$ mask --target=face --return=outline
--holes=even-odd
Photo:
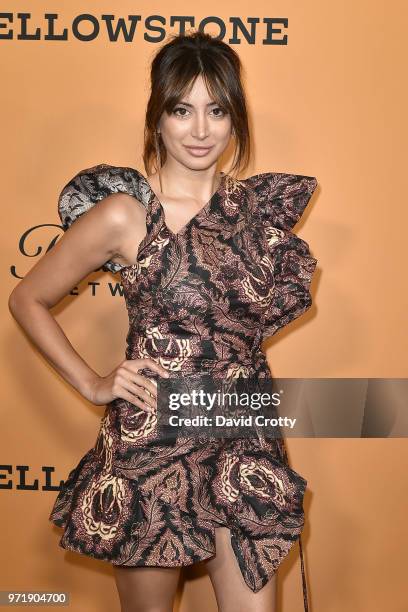
[[[160,120],[158,128],[167,151],[166,165],[175,161],[191,169],[204,169],[214,165],[228,145],[231,135],[231,119],[229,113],[220,108],[209,95],[201,74],[196,80],[192,88],[173,109],[169,116],[165,111]]]

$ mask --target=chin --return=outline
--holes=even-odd
[[[204,169],[212,166],[216,160],[211,160],[197,157],[197,158],[190,156],[184,156],[178,160],[181,164],[187,167],[194,169]]]

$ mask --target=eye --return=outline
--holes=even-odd
[[[179,106],[180,107],[175,107],[172,112],[174,114],[177,116],[183,117],[187,115],[185,113],[188,113],[187,109],[183,107]],[[178,115],[177,113],[177,111],[184,111],[186,112]]]
[[[219,112],[220,113],[216,112],[215,116],[218,117],[222,117],[226,115],[226,111],[220,107],[215,107],[212,111],[212,112],[216,111],[221,111]]]

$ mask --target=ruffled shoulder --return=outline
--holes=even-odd
[[[64,232],[71,226],[73,222],[106,197],[113,193],[123,192],[133,196],[137,199],[147,208],[151,194],[150,188],[142,174],[134,168],[113,166],[105,163],[101,163],[93,167],[81,170],[71,178],[63,188],[58,198],[58,212]],[[102,269],[116,273],[121,270],[124,266],[109,260],[103,264]]]
[[[262,328],[262,339],[273,335],[283,327],[306,312],[312,305],[310,286],[318,261],[311,253],[307,242],[291,231],[302,215],[317,185],[316,177],[292,174],[267,172],[250,177],[243,182],[256,196],[252,199],[254,210],[264,236],[265,251],[271,264],[273,283],[272,293],[273,297],[264,318]]]
[[[242,182],[249,188],[255,192],[259,214],[264,221],[268,221],[275,227],[285,230],[291,230],[301,217],[310,199],[318,184],[316,177],[295,174],[272,172],[267,172],[252,176]]]

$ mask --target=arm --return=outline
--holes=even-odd
[[[135,198],[126,194],[111,194],[78,219],[63,235],[51,250],[46,253],[13,290],[9,299],[10,312],[36,346],[58,373],[87,399],[99,405],[109,402],[116,396],[115,391],[122,397],[138,405],[130,390],[135,388],[129,380],[137,380],[134,364],[124,361],[118,374],[116,369],[107,377],[100,377],[82,358],[73,347],[50,311],[81,280],[112,257],[120,257],[131,262],[135,260],[138,246],[145,233],[145,212],[143,206],[135,206]],[[118,385],[117,378],[124,379],[123,368],[127,369],[126,384]],[[148,364],[163,376],[163,367]],[[145,379],[151,391],[155,392],[155,386]],[[144,378],[139,376],[139,382]]]

